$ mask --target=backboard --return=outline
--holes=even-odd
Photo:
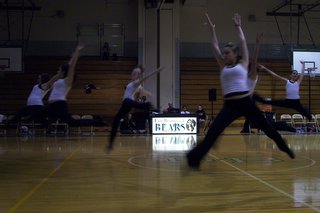
[[[0,71],[11,72],[23,72],[23,48],[21,47],[0,47]]]

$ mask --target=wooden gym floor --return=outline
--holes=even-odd
[[[320,212],[320,135],[294,134],[285,135],[291,148],[295,151],[296,159],[292,160],[288,156],[277,149],[272,141],[263,134],[241,135],[236,133],[226,133],[220,138],[218,147],[210,152],[202,164],[200,171],[191,171],[187,169],[184,156],[186,151],[198,140],[202,140],[203,136],[180,136],[176,135],[166,136],[119,136],[116,140],[115,148],[109,155],[103,151],[107,140],[107,135],[84,136],[37,137],[26,137],[0,136],[0,212],[20,212],[27,213],[41,212],[45,213],[58,212],[84,212],[105,213],[147,212],[153,213],[224,212],[228,213],[269,212]]]

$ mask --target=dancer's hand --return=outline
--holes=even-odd
[[[215,24],[213,24],[213,23],[208,14],[209,13],[205,13],[206,19],[207,17],[207,23],[208,21],[207,25],[208,24],[213,28],[215,28]]]
[[[241,28],[241,16],[237,13],[235,13],[233,19],[234,24],[236,27],[240,26]]]
[[[264,34],[265,33],[261,32],[257,34],[256,37],[256,44],[260,44],[262,41]]]
[[[266,70],[266,67],[260,64],[258,66],[259,71],[260,70]]]
[[[158,72],[159,72],[163,71],[165,67],[160,67],[159,69],[158,67]]]
[[[78,43],[77,48],[76,46],[76,51],[81,51],[84,47],[84,46],[82,43]]]

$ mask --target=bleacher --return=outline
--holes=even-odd
[[[118,110],[123,94],[124,88],[130,80],[130,74],[132,69],[137,63],[136,59],[132,58],[121,58],[117,61],[107,60],[102,60],[99,58],[81,58],[78,63],[76,69],[76,80],[68,96],[69,111],[73,114],[86,114],[99,115],[108,120],[113,117],[115,112]],[[57,74],[56,73],[60,64],[67,62],[68,58],[27,58],[25,61],[25,69],[24,73],[6,73],[0,78],[1,90],[0,89],[1,103],[0,110],[1,114],[9,115],[17,113],[16,111],[25,106],[27,98],[31,90],[33,85],[37,83],[37,76],[40,74],[45,72],[51,75]],[[90,83],[93,84],[97,87],[97,90],[93,90],[91,94],[86,94],[84,89],[85,85]]]
[[[126,85],[130,80],[130,74],[132,69],[137,63],[137,58],[121,58],[117,61],[107,60],[102,60],[99,58],[91,58],[81,57],[76,68],[77,77],[73,87],[69,94],[68,99],[69,110],[71,114],[83,114],[100,115],[110,124],[112,118],[119,108],[124,89]],[[195,112],[198,105],[202,105],[209,116],[211,113],[211,103],[208,99],[208,90],[214,88],[216,89],[217,100],[213,102],[213,114],[216,115],[221,109],[223,102],[219,78],[220,75],[217,63],[214,59],[197,59],[183,58],[180,62],[181,71],[180,75],[181,79],[181,98],[180,102],[188,106],[189,111]],[[27,98],[33,85],[37,83],[37,76],[45,72],[51,75],[55,74],[59,65],[65,62],[69,58],[27,58],[25,61],[25,73],[5,73],[0,78],[1,89],[0,92],[1,101],[0,108],[0,114],[9,115],[15,114],[17,110],[25,106]],[[285,82],[275,78],[264,72],[259,73],[259,79],[256,90],[261,96],[274,99],[285,99]],[[282,76],[289,76],[290,72],[290,65],[288,61],[282,60],[260,60],[259,62],[275,72]],[[311,108],[313,114],[320,114],[320,82],[317,78],[310,80],[310,88],[312,93],[311,100]],[[300,88],[301,102],[308,109],[309,97],[309,77],[305,76]],[[296,113],[294,110],[285,108],[273,107],[278,119],[281,114],[287,113],[292,114]],[[85,94],[84,86],[89,83],[95,85],[98,89],[89,94]],[[240,125],[244,122],[243,117],[234,123],[234,125]]]
[[[211,114],[211,103],[208,99],[208,90],[212,88],[216,88],[217,100],[213,102],[213,114],[216,115],[222,107],[223,103],[223,98],[220,83],[220,74],[218,65],[214,59],[192,59],[186,58],[181,60],[180,66],[181,68],[181,103],[188,105],[188,109],[191,111],[196,109],[198,105],[202,105],[207,114]],[[259,79],[256,88],[256,90],[262,97],[276,99],[285,99],[285,81],[282,81],[273,77],[269,74],[265,72],[258,73]],[[259,60],[259,63],[267,67],[283,77],[289,77],[291,73],[291,67],[289,62],[285,60],[272,60]],[[310,79],[311,101],[311,111],[314,115],[320,113],[320,81],[316,79]],[[309,98],[309,77],[305,76],[301,84],[300,89],[301,102],[308,110]],[[279,119],[279,115],[287,113],[292,114],[296,113],[294,110],[285,108],[273,107],[273,111],[275,111],[277,119]],[[232,124],[240,127],[244,122],[244,118],[241,118]]]

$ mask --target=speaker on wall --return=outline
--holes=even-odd
[[[209,101],[216,101],[216,89],[209,89],[208,92],[208,97]]]

